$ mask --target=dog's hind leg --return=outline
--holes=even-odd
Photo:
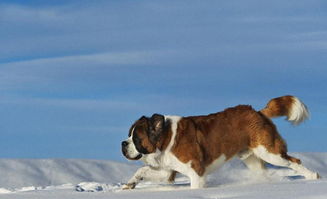
[[[244,164],[253,172],[257,174],[264,175],[266,171],[266,169],[264,161],[254,155],[249,156],[247,159],[245,159],[243,160]]]
[[[319,177],[318,173],[312,171],[308,169],[302,165],[300,160],[290,156],[285,152],[275,153],[269,151],[269,148],[262,145],[259,145],[259,146],[253,149],[254,154],[258,157],[267,162],[274,165],[283,167],[287,167],[294,170],[307,179],[318,179]]]
[[[238,156],[251,171],[256,174],[262,175],[266,175],[266,171],[265,162],[256,156],[255,156],[251,150],[247,150],[249,151],[245,151],[238,154]]]

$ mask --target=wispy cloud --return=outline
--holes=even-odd
[[[43,23],[52,23],[58,21],[64,21],[65,17],[61,14],[65,14],[58,11],[61,9],[51,8],[36,8],[25,6],[14,5],[8,4],[2,4],[1,6],[0,4],[1,18],[3,23],[21,23],[19,24],[28,23],[36,23],[34,22]]]
[[[235,21],[243,22],[248,23],[267,23],[265,24],[278,23],[284,24],[291,23],[323,23],[324,19],[320,18],[322,17],[306,16],[289,16],[285,15],[287,16],[253,16],[238,18],[234,18]]]
[[[29,87],[32,84],[45,84],[53,82],[59,82],[63,79],[67,80],[71,79],[73,80],[77,78],[81,80],[86,76],[97,78],[97,75],[102,76],[107,73],[109,79],[113,75],[113,71],[124,70],[122,67],[127,66],[131,68],[138,66],[147,67],[154,66],[166,57],[174,53],[173,51],[138,51],[134,52],[107,52],[94,54],[67,56],[48,58],[30,59],[32,60],[9,62],[0,64],[0,90],[8,89]]]
[[[146,51],[124,52],[106,52],[90,54],[65,56],[58,57],[42,58],[38,58],[24,61],[17,61],[5,63],[0,64],[3,66],[18,67],[35,66],[52,64],[54,63],[59,66],[62,64],[67,64],[67,67],[74,67],[68,64],[74,63],[77,64],[83,63],[92,64],[108,64],[111,66],[115,65],[136,64],[146,64],[150,62],[155,58],[163,55],[169,53],[169,51],[158,51],[154,50],[152,51]]]
[[[122,110],[124,109],[129,110],[133,109],[137,107],[137,103],[127,102],[115,100],[105,99],[71,99],[41,98],[30,98],[24,97],[26,98],[18,97],[3,97],[0,100],[1,103],[6,104],[16,104],[34,106],[43,106],[55,108],[72,109],[88,111],[90,110],[97,111],[102,110],[100,111],[117,110]]]
[[[12,95],[4,95],[0,97],[0,105],[6,106],[4,105],[27,107],[41,107],[47,109],[55,109],[66,112],[75,111],[87,113],[105,113],[113,116],[116,114],[121,114],[125,112],[139,116],[142,114],[149,116],[155,112],[166,114],[193,115],[191,114],[195,112],[199,114],[204,114],[208,111],[213,112],[222,110],[226,107],[236,105],[240,103],[250,103],[252,104],[257,102],[255,98],[241,99],[236,98],[230,99],[226,96],[222,96],[209,98],[205,98],[190,96],[171,95],[167,94],[157,93],[152,94],[139,94],[141,95],[131,94],[117,96],[110,98],[98,98],[94,99],[82,98],[60,98],[32,97]]]
[[[79,4],[72,4],[48,7],[33,7],[2,4],[0,8],[3,30],[0,34],[0,58],[6,61],[21,59],[25,57],[49,57],[64,56],[71,54],[92,54],[115,51],[132,51],[171,50],[183,50],[187,52],[193,51],[195,55],[202,52],[213,53],[219,53],[223,51],[255,51],[266,50],[273,46],[288,44],[288,35],[297,32],[297,28],[282,28],[282,26],[296,27],[300,24],[306,27],[314,25],[323,27],[326,16],[319,14],[314,15],[304,14],[297,10],[308,9],[305,3],[283,2],[282,11],[280,5],[281,1],[271,2],[267,5],[250,6],[254,1],[250,3],[240,2],[236,3],[211,1],[204,5],[196,1],[190,1],[193,3],[177,2],[160,2],[142,1],[130,4],[110,1],[97,1],[97,3]],[[308,7],[314,11],[321,5],[323,1],[316,1]],[[304,45],[309,39],[302,38]],[[289,9],[294,9],[291,15]],[[295,45],[294,50],[299,49]]]

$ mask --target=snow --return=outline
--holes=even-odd
[[[208,178],[207,188],[201,189],[189,189],[189,180],[183,176],[178,176],[175,184],[162,184],[147,182],[139,184],[135,190],[121,190],[122,183],[127,181],[140,166],[136,164],[127,164],[110,161],[96,160],[58,159],[0,159],[0,199],[15,199],[22,198],[26,199],[43,198],[77,199],[90,198],[100,199],[104,198],[108,199],[113,198],[118,199],[122,198],[145,199],[143,198],[160,199],[167,198],[169,193],[169,198],[189,198],[210,199],[233,198],[245,199],[247,198],[256,199],[269,198],[323,199],[327,199],[327,179],[323,177],[327,176],[327,153],[295,153],[294,156],[300,158],[305,166],[320,173],[322,179],[309,181],[305,180],[294,172],[288,169],[269,166],[268,171],[268,177],[257,176],[250,171],[237,159],[231,161],[227,163]]]
[[[42,186],[59,185],[69,183],[75,184],[80,182],[92,180],[98,182],[114,183],[128,180],[128,177],[136,171],[135,165],[130,165],[111,161],[91,160],[65,159],[0,159],[0,187],[7,188],[12,188],[34,186]]]

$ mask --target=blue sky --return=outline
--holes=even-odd
[[[150,115],[155,112],[165,114],[190,115],[205,114],[220,111],[227,107],[242,104],[251,104],[257,109],[263,108],[269,99],[287,94],[296,95],[307,104],[311,112],[311,119],[298,127],[293,127],[282,119],[275,120],[282,135],[287,141],[290,151],[327,151],[326,141],[327,87],[327,1],[321,0],[261,1],[257,0],[243,1],[198,1],[191,0],[157,1],[149,0],[127,1],[41,1],[5,0],[0,2],[0,158],[83,158],[125,160],[120,153],[120,142],[127,137],[129,126],[142,115]]]

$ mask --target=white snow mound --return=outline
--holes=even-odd
[[[299,176],[292,170],[270,166],[268,168],[268,178],[255,175],[244,166],[242,162],[237,159],[228,162],[224,166],[208,177],[207,189],[190,190],[189,185],[189,180],[184,176],[178,176],[174,185],[148,182],[140,183],[135,190],[121,191],[121,187],[122,183],[126,182],[140,166],[120,163],[110,161],[90,160],[62,159],[50,159],[46,160],[28,159],[23,160],[17,159],[0,159],[0,199],[13,199],[22,198],[26,199],[43,198],[49,199],[54,198],[68,199],[93,198],[97,199],[104,198],[108,199],[113,198],[134,198],[132,199],[145,198],[160,199],[167,198],[167,191],[169,191],[169,198],[238,198],[242,199],[249,198],[254,199],[269,198],[283,198],[287,199],[292,198],[300,199],[321,198],[327,198],[327,193],[326,189],[327,185],[327,153],[296,153],[292,155],[301,159],[304,165],[310,169],[318,172],[323,179],[310,181],[306,180]]]
[[[67,183],[76,184],[82,182],[89,181],[103,183],[114,183],[128,180],[128,177],[132,175],[136,171],[137,167],[134,165],[130,165],[111,161],[97,160],[62,159],[0,159],[0,187],[8,189],[27,187],[34,187],[67,184]]]

